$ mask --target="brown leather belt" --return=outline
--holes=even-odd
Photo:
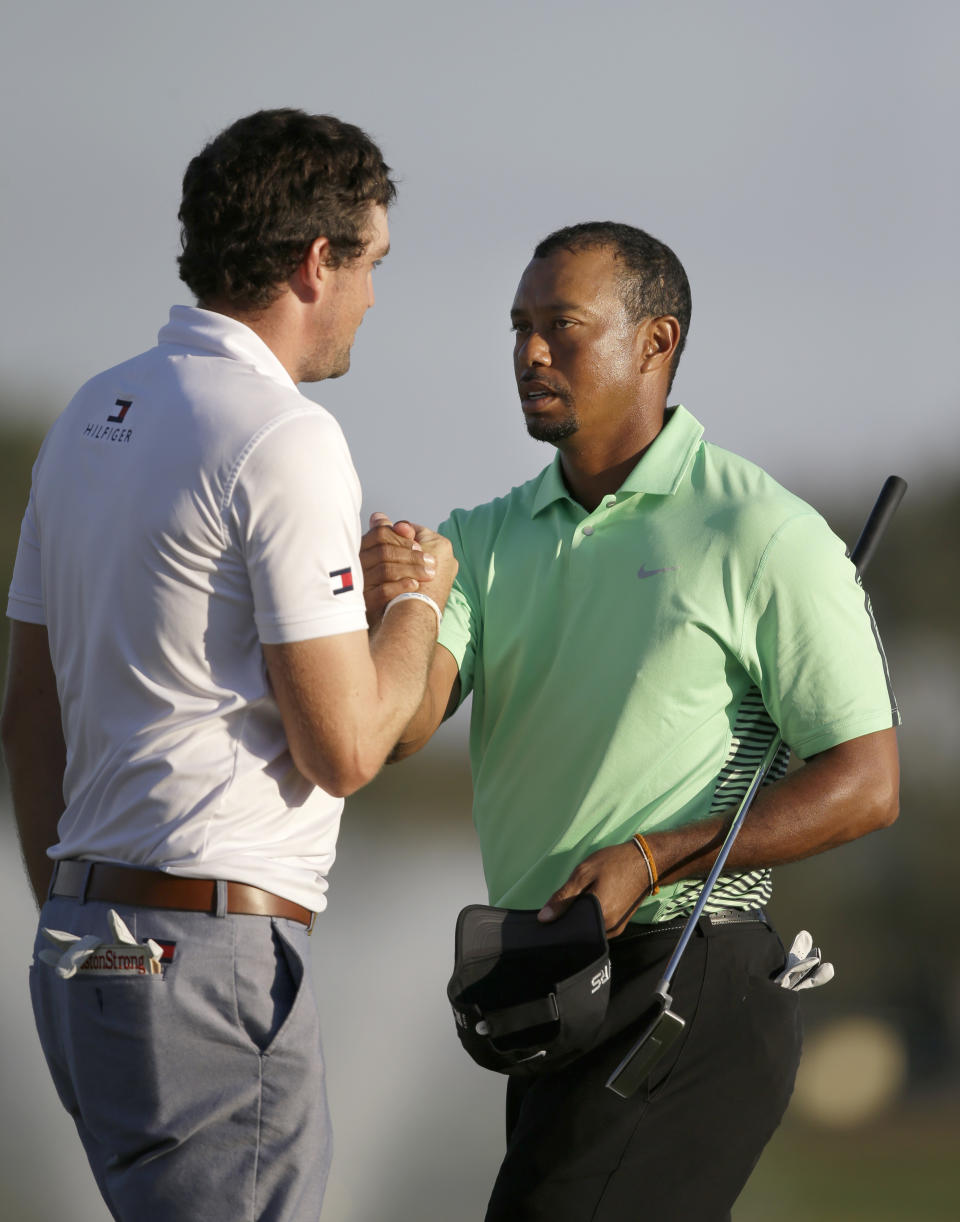
[[[154,870],[79,860],[60,860],[55,865],[49,896],[112,902],[117,904],[217,914],[217,884],[216,880],[187,878]],[[232,881],[226,883],[227,891],[226,912],[233,914],[270,916],[291,919],[311,928],[315,916],[309,909],[254,886]]]

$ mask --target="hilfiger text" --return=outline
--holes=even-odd
[[[121,427],[116,425],[102,424],[91,422],[86,425],[83,431],[83,436],[91,439],[117,443],[127,443],[131,440],[133,430],[128,427]]]

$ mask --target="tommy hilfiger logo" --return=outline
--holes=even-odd
[[[107,420],[112,423],[122,423],[128,411],[132,405],[132,401],[118,399],[115,401],[116,405],[120,410],[116,415],[108,415]]]
[[[119,399],[114,402],[119,412],[107,416],[107,424],[88,423],[84,429],[83,436],[95,440],[111,441],[117,443],[129,443],[132,436],[132,429],[119,427],[124,421],[126,415],[132,405],[132,401]]]
[[[670,571],[677,571],[677,566],[668,566],[647,571],[642,563],[637,573],[638,578],[647,578]]]
[[[330,579],[335,579],[339,578],[340,583],[338,588],[334,588],[333,593],[337,595],[352,591],[354,588],[354,583],[351,567],[333,571],[329,573]]]

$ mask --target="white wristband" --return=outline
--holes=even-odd
[[[442,617],[441,610],[437,602],[427,595],[419,592],[404,592],[390,600],[384,609],[382,618],[385,618],[390,609],[399,603],[405,600],[416,600],[421,601],[429,605],[435,613],[437,618],[437,631],[439,635]]]

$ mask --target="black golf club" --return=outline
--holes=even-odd
[[[716,859],[655,991],[649,1014],[641,1035],[610,1076],[606,1084],[609,1089],[624,1098],[630,1097],[645,1079],[655,1064],[684,1028],[685,1020],[673,1011],[670,990],[673,976],[757,792],[782,745],[782,737],[777,732],[757,769],[729,827]],[[856,543],[849,555],[859,574],[864,572],[886,527],[907,489],[906,481],[897,476],[889,476],[885,482]]]

